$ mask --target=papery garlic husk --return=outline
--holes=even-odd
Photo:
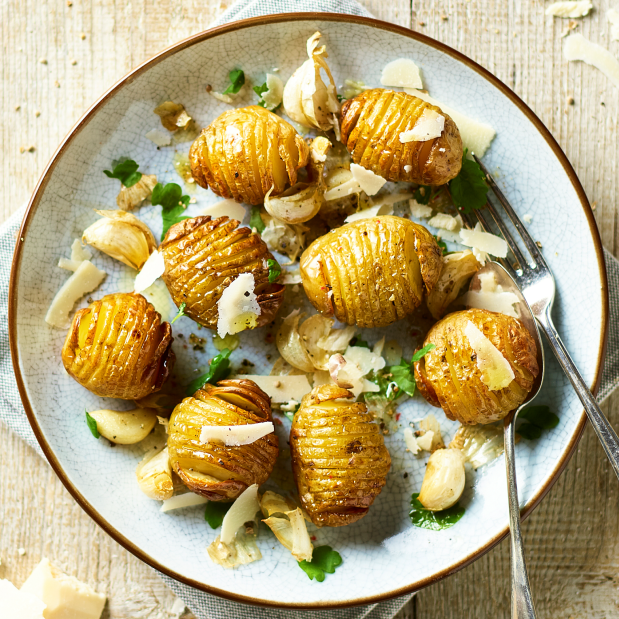
[[[187,128],[193,119],[186,111],[183,105],[171,101],[167,101],[154,108],[154,113],[160,117],[162,125],[169,131],[174,132],[181,128]]]
[[[304,314],[300,314],[297,308],[287,317],[284,320],[276,335],[276,345],[281,356],[286,361],[292,366],[304,372],[314,372],[314,366],[305,346],[302,341],[298,328],[299,320],[304,317]]]
[[[156,250],[157,246],[154,236],[146,224],[133,215],[121,210],[96,210],[95,212],[103,217],[85,230],[82,237],[83,242],[92,246],[113,258],[135,269],[140,270],[152,252]]]
[[[266,226],[260,236],[267,246],[269,250],[281,253],[285,255],[289,258],[289,262],[281,264],[283,267],[294,263],[299,255],[305,249],[306,235],[309,229],[303,224],[287,224],[275,218],[268,214],[263,213],[262,217]]]
[[[317,32],[307,41],[307,50],[309,58],[295,72],[288,81],[284,89],[283,104],[286,114],[294,121],[302,125],[327,131],[333,128],[339,140],[339,128],[338,115],[340,107],[333,77],[325,59],[328,55],[325,46],[318,47],[321,36],[321,32]],[[322,81],[321,68],[327,74],[329,81],[328,86]]]
[[[459,449],[439,449],[430,455],[418,499],[425,508],[431,511],[441,511],[454,505],[462,494],[465,484],[465,478],[464,457]]]
[[[154,455],[148,454],[138,465],[136,472],[137,481],[141,491],[150,498],[158,500],[166,500],[173,496],[174,487],[172,477],[172,472],[169,459],[168,449],[167,447]]]
[[[128,211],[132,210],[141,204],[145,200],[150,198],[154,188],[157,183],[157,179],[156,175],[143,175],[139,181],[130,187],[122,186],[116,200],[118,207],[124,211]]]
[[[305,222],[314,217],[320,210],[324,202],[324,195],[325,187],[323,173],[327,153],[333,144],[326,138],[321,136],[315,138],[310,145],[310,160],[307,167],[308,177],[307,181],[297,183],[278,196],[271,198],[269,192],[265,197],[264,205],[267,212],[277,219],[288,224],[297,224]]]

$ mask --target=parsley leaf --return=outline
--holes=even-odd
[[[239,69],[235,69],[229,73],[230,85],[224,90],[222,94],[237,94],[245,83],[245,76],[243,71]]]
[[[101,435],[98,430],[96,421],[86,410],[85,412],[86,418],[86,422],[90,431],[94,437],[94,438],[99,439]]]
[[[234,503],[225,503],[217,501],[210,501],[206,504],[205,515],[205,521],[209,524],[212,529],[216,529],[220,527],[224,517],[232,505]]]
[[[474,210],[482,208],[487,203],[487,195],[489,188],[485,181],[485,176],[477,162],[466,158],[467,150],[466,148],[463,155],[462,166],[460,173],[453,179],[449,183],[449,189],[455,206],[461,211],[468,214]]]
[[[423,205],[427,205],[431,199],[432,191],[431,187],[424,186],[420,186],[414,191],[413,196],[416,202]]]
[[[251,210],[250,223],[250,228],[254,229],[255,228],[260,235],[263,232],[266,226],[265,225],[260,212],[260,207],[254,205]]]
[[[517,431],[522,437],[528,440],[534,440],[539,438],[542,434],[542,430],[549,430],[554,428],[559,424],[559,420],[558,416],[551,412],[547,405],[528,406],[520,412],[518,416],[518,420],[524,420],[524,423],[520,424]]]
[[[180,306],[177,314],[174,318],[170,323],[170,324],[174,324],[175,321],[179,318],[185,315],[186,302],[182,302]]]
[[[269,270],[268,277],[270,283],[274,283],[281,274],[281,267],[278,262],[274,259],[267,259],[267,265]]]
[[[127,158],[120,161],[115,165],[112,171],[104,170],[104,174],[110,178],[114,178],[120,180],[123,185],[128,188],[140,181],[142,174],[138,171],[139,165],[133,160]]]
[[[438,238],[435,234],[434,237],[436,240],[438,245],[441,249],[443,252],[443,253],[447,251],[447,246],[445,242],[439,239]]]
[[[260,99],[259,100],[258,105],[266,108],[266,102],[263,100],[262,95],[269,90],[268,86],[267,86],[266,82],[259,86],[254,86],[253,88],[254,92],[258,95]]]
[[[338,566],[342,564],[342,559],[340,554],[329,546],[327,545],[314,548],[311,562],[304,560],[298,563],[302,570],[303,569],[311,580],[315,579],[319,582],[323,582],[325,578],[325,573],[333,574]]]
[[[349,344],[351,346],[361,347],[370,349],[368,342],[356,336],[351,339],[351,340]]]
[[[412,524],[418,527],[435,531],[439,531],[453,526],[465,514],[465,509],[457,503],[453,506],[445,510],[434,512],[426,509],[418,499],[419,493],[413,493],[411,500],[411,509],[409,513]]]
[[[436,348],[436,344],[430,343],[425,346],[416,352],[413,356],[411,360],[411,364],[415,363],[421,360],[427,353]]]
[[[182,195],[182,189],[177,183],[169,183],[165,184],[157,183],[153,189],[151,200],[152,205],[162,205],[162,214],[163,228],[161,236],[162,241],[171,226],[185,219],[191,218],[182,215],[187,207],[190,199],[188,195]]]
[[[209,370],[208,372],[195,379],[187,386],[186,393],[188,396],[192,396],[195,392],[203,387],[207,383],[214,384],[227,377],[230,372],[230,364],[229,357],[231,353],[230,349],[226,348],[211,360]]]
[[[400,364],[388,367],[388,371],[391,375],[392,381],[398,387],[398,391],[394,391],[393,387],[389,387],[387,391],[387,397],[390,399],[395,399],[403,392],[411,397],[415,394],[416,384],[414,377],[414,364],[423,358],[428,352],[436,347],[434,344],[429,344],[424,347],[415,353],[411,359],[410,363],[401,358]],[[395,397],[389,398],[389,389],[396,393]]]

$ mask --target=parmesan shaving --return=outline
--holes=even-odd
[[[421,448],[420,448],[411,428],[407,426],[403,431],[405,444],[408,450],[414,455],[415,455],[419,452]]]
[[[432,451],[432,446],[434,435],[434,431],[428,430],[421,436],[416,438],[416,443],[419,449],[426,451]]]
[[[362,188],[358,181],[354,178],[350,178],[349,180],[334,187],[333,187],[324,193],[324,198],[326,202],[342,198],[352,194],[356,194],[361,192]]]
[[[348,216],[344,221],[345,223],[349,223],[363,219],[386,215],[392,215],[394,211],[392,204],[381,204],[376,206],[359,211]]]
[[[160,511],[165,513],[174,510],[193,506],[206,504],[209,501],[205,498],[192,492],[186,492],[186,493],[174,496],[163,501]]]
[[[433,210],[431,207],[418,203],[413,197],[409,201],[409,205],[410,211],[412,216],[418,218],[427,218],[431,217]]]
[[[92,254],[87,248],[83,246],[80,239],[75,239],[71,246],[71,261],[77,262],[81,262],[85,260],[89,260],[92,258]]]
[[[204,215],[209,215],[213,219],[225,216],[238,221],[242,223],[246,215],[246,208],[241,204],[232,199],[226,199],[217,202],[204,208],[201,212]]]
[[[566,39],[564,47],[564,56],[569,61],[582,61],[595,67],[605,74],[618,89],[619,87],[619,60],[610,52],[604,48],[586,39],[580,34],[574,34]]]
[[[480,290],[476,291],[472,290],[463,295],[462,300],[467,307],[483,309],[504,314],[518,319],[520,317],[518,312],[514,306],[518,307],[519,299],[515,293],[503,290],[502,286],[497,283],[494,271],[486,273],[480,273],[478,276],[481,286]]]
[[[375,195],[383,186],[386,182],[386,179],[376,174],[370,170],[368,170],[357,164],[351,163],[350,170],[354,179],[365,193],[369,196]]]
[[[607,19],[611,25],[611,35],[612,39],[619,41],[619,7],[615,8],[609,9],[606,14]]]
[[[0,598],[2,605],[3,616],[9,619],[44,619],[43,613],[47,605],[34,596],[26,592],[18,590],[9,580],[0,579]]]
[[[242,527],[245,523],[253,520],[260,509],[260,505],[258,497],[258,484],[252,484],[235,500],[232,506],[223,518],[220,538],[221,542],[227,545],[231,544],[238,529]]]
[[[223,442],[225,446],[237,446],[250,444],[269,434],[274,432],[274,426],[272,422],[261,422],[261,423],[227,426],[202,426],[200,436],[200,443],[205,444],[214,441]]]
[[[76,261],[68,259],[61,257],[58,263],[58,267],[70,271],[75,272],[83,261]]]
[[[477,326],[468,320],[464,332],[476,354],[476,360],[477,366],[481,373],[481,381],[492,391],[497,391],[507,387],[514,379],[514,373],[509,362],[486,336],[481,332]]]
[[[508,246],[505,240],[495,235],[482,231],[478,223],[474,230],[462,229],[460,232],[461,243],[466,246],[473,248],[473,253],[478,256],[476,252],[481,252],[502,258],[506,258]]]
[[[136,293],[141,293],[150,287],[158,279],[162,276],[165,270],[165,266],[163,254],[156,250],[149,255],[141,270],[135,278],[134,289]]]
[[[423,88],[423,84],[421,79],[419,67],[411,60],[406,58],[399,58],[387,64],[383,69],[381,77],[381,84],[390,87],[404,87],[418,89]]]
[[[578,18],[586,16],[590,12],[593,7],[592,3],[588,0],[569,0],[565,1],[556,2],[548,6],[545,12],[546,15],[564,18]]]
[[[439,114],[435,111],[427,108],[423,112],[412,129],[400,133],[399,140],[402,144],[414,141],[426,141],[440,137],[444,129],[445,121],[445,117]]]
[[[242,273],[224,290],[217,304],[218,308],[217,334],[222,338],[227,334],[234,334],[247,329],[253,329],[257,324],[257,318],[262,312],[255,293],[255,280],[252,273]]]
[[[145,134],[145,137],[155,144],[156,146],[161,147],[170,146],[172,138],[170,134],[165,134],[157,129],[153,129]]]
[[[439,213],[427,221],[428,225],[444,230],[455,232],[459,232],[462,227],[462,220],[460,216],[456,217],[441,213]]]
[[[292,400],[300,401],[304,395],[312,391],[306,375],[300,375],[273,376],[253,375],[243,375],[233,376],[232,378],[251,380],[257,384],[263,391],[269,395],[273,403],[286,403]]]
[[[76,303],[85,295],[95,290],[101,283],[106,276],[106,272],[99,270],[88,260],[82,261],[77,269],[62,286],[55,296],[51,304],[45,317],[45,321],[53,327],[67,329],[70,325],[69,315]]]
[[[278,107],[282,103],[283,97],[284,85],[281,78],[273,74],[266,74],[266,83],[267,89],[261,96],[266,108],[271,111]]]

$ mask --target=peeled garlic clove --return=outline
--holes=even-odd
[[[157,422],[157,415],[155,409],[145,408],[139,408],[131,411],[123,412],[106,409],[98,410],[89,413],[91,417],[95,419],[98,432],[105,438],[116,444],[135,444],[147,437],[154,427]]]
[[[143,175],[139,181],[130,187],[122,186],[117,198],[117,206],[124,211],[129,211],[140,205],[143,201],[151,197],[153,189],[157,183],[157,179],[156,175]]]
[[[430,456],[418,499],[426,509],[433,511],[441,511],[454,505],[460,497],[464,489],[465,479],[464,457],[459,449],[439,449]]]
[[[86,243],[105,253],[111,257],[137,270],[141,269],[145,262],[157,246],[154,236],[146,224],[133,215],[120,210],[110,211],[99,210],[95,212],[103,217],[85,230],[81,239]]]
[[[339,104],[334,80],[328,65],[325,60],[328,56],[325,45],[318,47],[321,36],[321,32],[317,32],[307,41],[307,50],[309,59],[300,66],[288,81],[284,89],[283,102],[285,112],[291,119],[303,125],[327,131],[333,128],[339,140],[339,126],[338,122]],[[329,84],[325,84],[321,75],[321,69],[325,72],[328,78]]]
[[[174,488],[172,477],[172,472],[169,459],[168,448],[166,447],[153,456],[149,453],[138,465],[136,472],[137,481],[141,491],[150,498],[158,500],[165,500],[172,497]]]

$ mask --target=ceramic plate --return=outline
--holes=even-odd
[[[462,567],[497,543],[507,532],[508,514],[503,457],[469,477],[462,501],[466,515],[452,528],[438,533],[412,526],[408,516],[411,493],[420,489],[426,460],[405,452],[401,429],[385,438],[394,462],[386,485],[365,519],[344,528],[315,530],[316,545],[329,544],[341,553],[344,564],[322,583],[312,582],[267,532],[258,539],[264,559],[236,570],[225,570],[211,562],[204,549],[217,535],[204,522],[202,506],[165,514],[136,488],[134,469],[146,446],[111,448],[105,440],[94,441],[85,423],[83,411],[113,406],[82,388],[65,373],[59,354],[66,333],[43,322],[48,305],[68,274],[56,266],[60,256],[68,257],[72,240],[98,218],[92,209],[114,208],[119,184],[101,172],[120,156],[132,157],[146,171],[167,182],[180,181],[173,166],[174,152],[187,153],[189,142],[158,148],[144,134],[160,125],[152,109],[164,100],[181,101],[202,127],[229,107],[205,94],[206,84],[223,90],[230,70],[240,66],[254,83],[262,83],[265,72],[277,69],[284,80],[304,61],[306,39],[319,29],[329,50],[329,62],[338,86],[348,77],[378,86],[383,65],[398,57],[410,57],[421,67],[426,88],[436,99],[493,126],[498,133],[484,160],[519,213],[532,215],[531,232],[540,241],[557,281],[557,300],[554,311],[557,327],[587,382],[594,385],[599,377],[606,330],[606,281],[599,237],[586,197],[569,163],[540,121],[511,91],[482,68],[455,51],[422,35],[382,22],[342,15],[296,14],[246,20],[197,35],[170,48],[131,73],[101,98],[75,127],[51,161],[34,194],[24,223],[12,275],[10,327],[14,365],[24,404],[37,437],[56,472],[82,507],[116,540],[159,571],[207,591],[242,601],[283,606],[333,606],[366,603],[416,590]],[[539,402],[549,404],[560,417],[560,425],[536,441],[521,441],[517,447],[518,483],[522,504],[529,511],[552,485],[574,448],[585,423],[581,405],[549,352],[547,374]],[[215,351],[208,331],[183,318],[174,325],[178,359],[177,373],[185,379],[203,371]],[[276,357],[262,330],[243,334],[241,347],[233,353],[234,364],[246,359],[265,372]],[[134,272],[98,252],[93,261],[109,275],[95,295],[133,289]],[[400,427],[433,411],[448,440],[457,426],[417,397],[400,406]],[[384,333],[396,334],[409,355],[416,341],[415,325],[405,319],[389,328],[363,334],[373,343]],[[138,211],[158,237],[161,230],[160,207],[145,206]],[[188,212],[193,215],[217,199],[212,193],[198,188]],[[162,290],[150,293],[166,319],[176,313]],[[207,340],[203,353],[182,345],[191,332]],[[286,420],[277,428],[284,448],[288,427]],[[257,101],[249,87],[239,105]]]

